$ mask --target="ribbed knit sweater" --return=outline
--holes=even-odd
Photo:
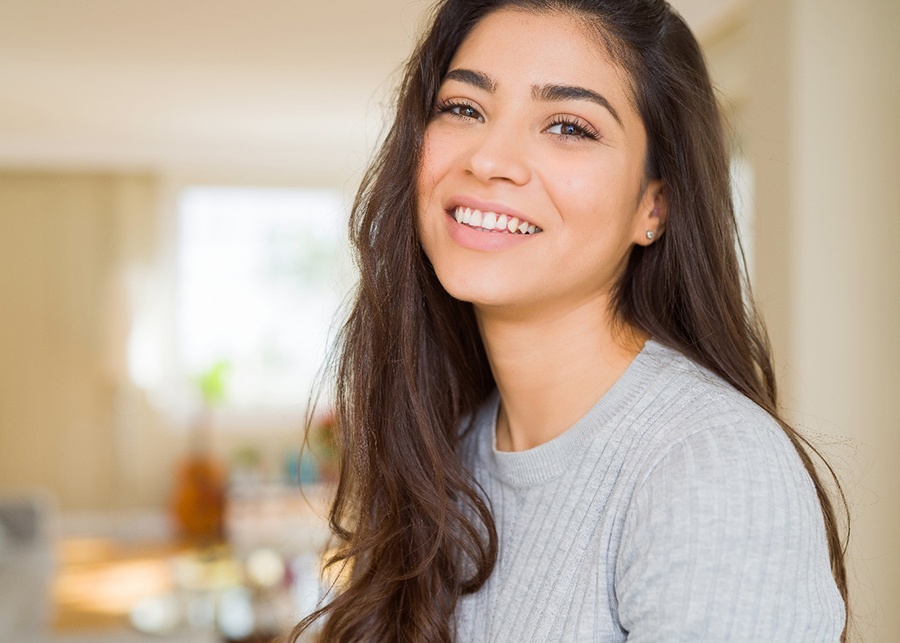
[[[823,520],[811,479],[786,435],[770,416],[725,382],[678,353],[650,340],[618,381],[581,420],[555,439],[528,451],[500,452],[495,449],[495,423],[500,399],[495,392],[482,406],[462,444],[463,457],[491,502],[500,541],[498,562],[485,587],[459,601],[456,633],[459,642],[710,642],[811,643],[839,641],[844,619],[843,604],[831,574]]]

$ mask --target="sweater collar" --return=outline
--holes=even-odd
[[[609,440],[615,429],[647,388],[648,384],[660,371],[660,358],[672,355],[672,351],[651,339],[646,342],[643,348],[620,377],[583,417],[561,434],[548,442],[527,450],[514,452],[498,451],[496,447],[496,424],[500,401],[499,394],[495,389],[483,404],[478,418],[481,458],[493,476],[512,486],[523,487],[542,483],[557,477],[583,457],[589,444],[597,440]]]

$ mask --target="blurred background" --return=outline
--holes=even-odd
[[[419,0],[263,0],[0,0],[0,639],[12,641],[132,641],[148,633],[170,641],[263,640],[303,613],[321,592],[316,566],[327,535],[322,518],[333,473],[327,403],[311,437],[313,456],[299,457],[308,394],[353,278],[343,233],[349,203],[384,128],[399,67],[416,39],[430,4]],[[832,461],[848,496],[853,523],[849,554],[857,641],[900,640],[900,411],[895,399],[900,382],[900,211],[894,192],[900,171],[900,2],[893,0],[678,0],[674,2],[702,42],[734,135],[733,175],[754,287],[771,333],[787,413]]]

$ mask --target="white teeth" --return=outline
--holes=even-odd
[[[505,232],[525,234],[532,234],[542,230],[534,225],[517,217],[490,211],[484,212],[471,208],[459,206],[454,211],[453,216],[458,223],[464,224],[489,231],[494,230]]]

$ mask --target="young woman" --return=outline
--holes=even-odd
[[[727,146],[702,55],[688,28],[663,0],[445,0],[408,66],[392,128],[359,193],[350,224],[361,276],[356,301],[343,333],[336,380],[342,470],[330,522],[343,545],[333,564],[346,566],[346,580],[294,634],[319,630],[324,641],[644,641],[838,641],[845,625],[846,578],[834,514],[803,440],[779,416],[766,336],[753,311],[741,268],[730,194]]]

